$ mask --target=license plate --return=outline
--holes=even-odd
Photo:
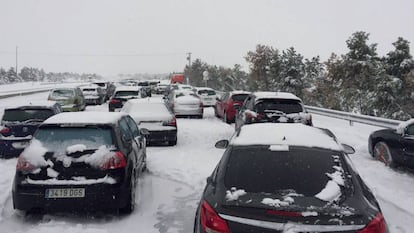
[[[26,146],[30,143],[28,142],[13,142],[12,145],[15,149],[22,149],[26,147],[28,147]]]
[[[85,189],[83,188],[72,188],[68,189],[46,189],[45,196],[45,198],[80,198],[85,196]]]

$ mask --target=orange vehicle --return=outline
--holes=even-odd
[[[170,80],[171,84],[178,83],[184,84],[185,80],[184,74],[172,74],[171,78]]]

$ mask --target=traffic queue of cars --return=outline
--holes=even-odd
[[[355,152],[352,147],[339,143],[330,130],[313,127],[311,115],[306,111],[300,98],[290,93],[278,92],[259,92],[233,91],[217,97],[214,90],[207,88],[194,88],[185,84],[167,88],[165,99],[145,98],[148,92],[139,86],[117,87],[109,101],[109,111],[121,111],[114,113],[66,113],[54,112],[38,118],[40,123],[28,135],[19,135],[26,140],[21,143],[13,187],[13,207],[25,211],[38,209],[47,210],[90,210],[113,209],[128,213],[134,210],[135,190],[137,179],[146,167],[146,146],[158,144],[177,145],[177,117],[193,117],[202,118],[205,105],[214,106],[216,116],[222,118],[227,123],[235,122],[235,132],[231,139],[217,142],[216,147],[226,149],[219,163],[208,179],[202,198],[196,212],[194,232],[284,232],[289,228],[293,232],[331,232],[384,233],[388,231],[382,212],[374,196],[351,165],[348,155]],[[370,138],[370,152],[377,158],[391,165],[405,161],[400,155],[409,155],[406,149],[402,154],[392,141],[397,140],[408,148],[410,138],[414,131],[414,122],[408,122],[392,133],[400,135],[399,139],[383,136],[391,133],[384,131],[374,133]],[[67,99],[75,99],[78,89],[53,89],[49,97],[56,97],[60,107],[69,106],[65,110],[83,109],[74,103],[69,105]],[[0,132],[4,137],[13,128],[7,125],[1,127]],[[13,121],[8,112],[3,117],[5,122]],[[97,85],[82,88],[90,92],[93,86],[97,91]],[[20,120],[28,124],[26,119]]]

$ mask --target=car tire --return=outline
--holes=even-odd
[[[393,167],[395,164],[393,159],[388,145],[383,141],[379,141],[374,145],[373,152],[373,157],[378,160],[382,162],[387,166]]]
[[[223,121],[228,124],[229,124],[233,123],[228,119],[227,114],[225,111],[224,114]]]
[[[135,179],[135,175],[133,174],[132,173],[130,179],[129,183],[129,187],[127,191],[128,194],[127,199],[125,206],[121,207],[118,211],[122,214],[129,214],[133,212],[135,208],[135,202],[136,186],[136,182],[132,179]]]

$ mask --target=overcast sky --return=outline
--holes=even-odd
[[[122,73],[165,73],[182,70],[187,63],[186,52],[192,52],[192,59],[199,58],[210,64],[228,66],[238,63],[247,68],[244,57],[249,50],[254,50],[257,44],[270,45],[281,50],[292,46],[307,59],[320,54],[322,60],[326,60],[332,52],[342,54],[347,52],[345,41],[356,31],[362,30],[370,33],[370,43],[378,43],[378,54],[383,55],[394,48],[391,44],[400,36],[414,43],[414,1],[408,0],[169,0],[0,0],[1,11],[0,16],[0,67],[8,68],[15,65],[15,47],[19,49],[19,67],[27,66],[43,68],[47,71],[91,72],[106,75]]]

